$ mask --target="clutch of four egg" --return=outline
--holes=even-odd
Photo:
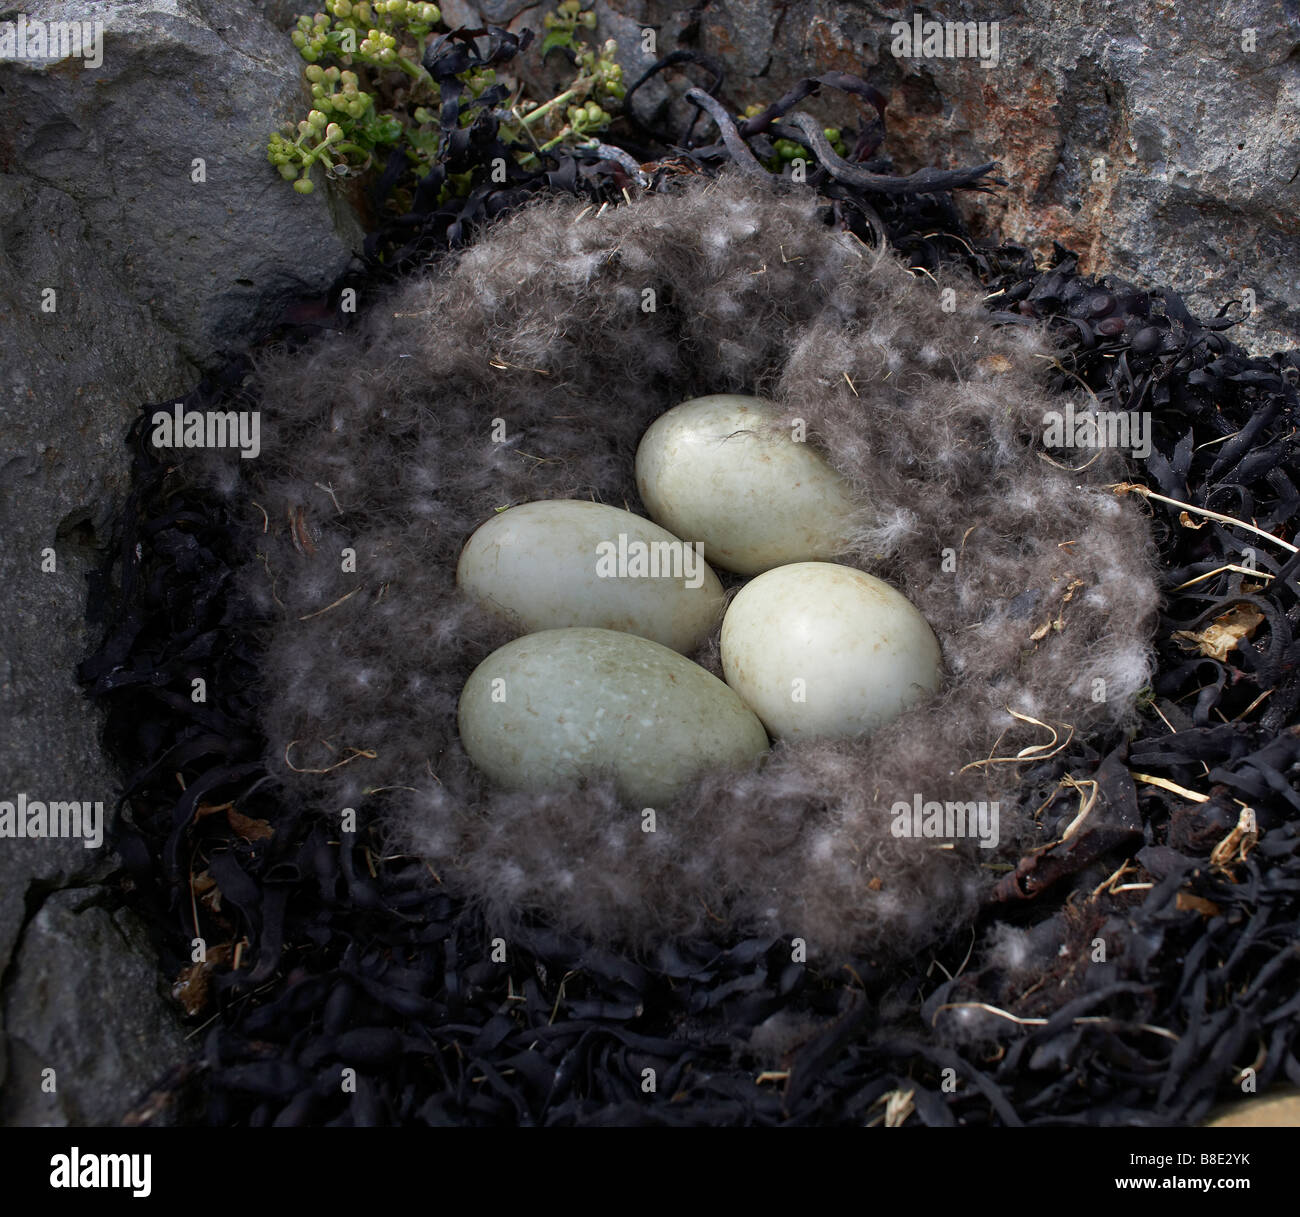
[[[472,674],[462,694],[459,716],[462,743],[480,771],[507,788],[547,790],[602,772],[612,773],[620,796],[637,805],[669,800],[703,769],[751,763],[767,749],[767,734],[791,738],[843,737],[875,729],[939,686],[939,647],[925,620],[900,593],[861,571],[823,561],[847,548],[854,505],[845,482],[806,443],[775,427],[776,408],[758,398],[719,395],[688,401],[661,416],[643,436],[636,458],[637,488],[658,525],[626,511],[578,500],[537,501],[504,511],[475,531],[458,562],[457,583],[484,605],[528,634],[491,654]],[[724,683],[677,653],[694,651],[715,625],[724,601],[721,584],[703,559],[737,573],[761,573],[737,594],[722,624]]]

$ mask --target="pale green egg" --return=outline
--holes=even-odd
[[[459,704],[459,735],[472,762],[491,779],[510,789],[542,791],[570,786],[580,778],[612,773],[620,796],[635,807],[659,807],[671,801],[699,772],[716,767],[751,766],[768,750],[768,738],[758,718],[724,682],[669,648],[628,633],[589,628],[568,628],[531,634],[504,645],[481,663],[466,682]]]
[[[462,589],[524,632],[584,626],[634,633],[684,653],[695,649],[720,618],[724,600],[720,581],[704,560],[699,546],[690,546],[656,524],[630,512],[582,500],[549,500],[521,504],[497,515],[478,528],[464,548],[457,567],[457,580]]]
[[[833,558],[847,549],[855,506],[845,481],[795,430],[771,432],[763,429],[778,417],[774,405],[757,397],[725,394],[696,398],[676,406],[657,419],[643,435],[636,457],[636,485],[650,517],[686,541],[703,541],[705,559],[714,565],[740,574],[754,574],[785,563]]]
[[[845,565],[809,562],[782,566],[755,577],[740,590],[727,610],[721,633],[721,657],[726,680],[775,737],[789,739],[844,738],[874,731],[937,691],[941,683],[942,652],[930,625],[908,599],[884,581]]]

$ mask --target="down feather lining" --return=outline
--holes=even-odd
[[[481,905],[495,927],[534,912],[567,930],[643,951],[676,935],[745,932],[802,937],[816,959],[856,951],[909,954],[969,922],[998,872],[1030,839],[1032,807],[1018,796],[1020,750],[1040,758],[1071,736],[1122,727],[1151,672],[1150,640],[1158,605],[1154,548],[1142,512],[1106,487],[1124,477],[1123,455],[1107,449],[1046,458],[1044,416],[1068,403],[1043,387],[1052,349],[1040,330],[990,325],[973,282],[913,275],[896,259],[827,226],[814,198],[726,177],[595,213],[570,201],[541,201],[491,227],[478,242],[375,304],[354,330],[259,363],[263,448],[257,461],[205,453],[205,474],[259,534],[243,582],[271,621],[260,693],[270,766],[290,798],[330,814],[367,803],[381,810],[393,848],[424,855],[440,883]],[[758,770],[704,774],[644,832],[641,809],[621,804],[606,779],[546,795],[500,792],[475,773],[456,736],[457,699],[470,671],[511,633],[458,592],[454,572],[463,543],[499,507],[539,499],[584,497],[644,514],[632,473],[637,442],[654,418],[684,399],[724,391],[769,396],[850,483],[862,511],[852,547],[840,560],[891,582],[921,610],[942,642],[945,689],[867,739],[776,745]],[[998,844],[894,835],[895,803],[999,803]],[[694,659],[720,676],[716,629]]]

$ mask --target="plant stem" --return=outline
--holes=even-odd
[[[566,125],[555,137],[541,146],[539,151],[546,152],[559,143],[567,136],[573,132],[571,126]]]
[[[415,63],[404,56],[399,55],[395,62],[398,67],[416,80],[431,81],[429,74],[422,66]]]
[[[544,103],[520,118],[520,122],[525,125],[529,125],[558,106],[563,104],[577,96],[579,91],[576,82],[574,87]]]

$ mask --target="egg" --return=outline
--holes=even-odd
[[[635,462],[636,485],[650,517],[679,537],[703,543],[706,561],[738,574],[755,574],[786,563],[832,558],[846,550],[855,506],[846,483],[807,442],[798,441],[789,430],[767,433],[760,429],[779,418],[775,405],[757,397],[724,394],[695,398],[670,409],[650,426],[639,444]]]
[[[567,628],[526,635],[494,651],[473,671],[462,692],[458,713],[460,738],[471,760],[488,777],[510,789],[541,791],[561,788],[603,772],[612,773],[620,796],[636,807],[666,805],[703,769],[751,765],[768,750],[768,739],[758,718],[723,681],[669,648],[632,634],[593,628]]]
[[[874,731],[938,690],[941,683],[941,650],[931,627],[908,599],[884,581],[848,566],[813,562],[784,565],[760,575],[742,587],[725,613],[721,634],[721,659],[726,681],[758,715],[773,736],[788,739],[844,738]]]
[[[570,627],[593,627],[634,633],[681,652],[693,651],[722,615],[723,593],[718,578],[703,559],[699,545],[688,545],[649,520],[624,510],[581,500],[552,500],[527,503],[509,509],[488,520],[467,541],[457,567],[459,587],[524,632]]]

